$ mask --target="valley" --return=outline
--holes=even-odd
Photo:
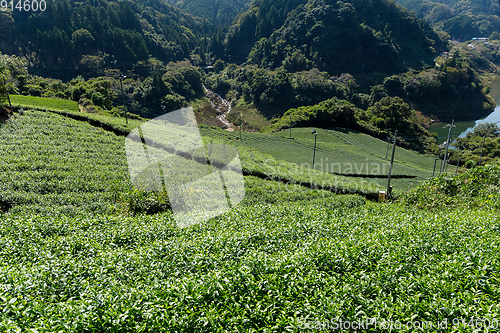
[[[0,310],[0,332],[209,332],[400,331],[459,332],[498,331],[500,284],[500,216],[500,129],[496,103],[500,65],[500,7],[492,1],[420,1],[245,0],[161,1],[153,0],[53,0],[41,11],[12,10],[0,4]],[[457,122],[450,132],[444,126],[453,119]]]

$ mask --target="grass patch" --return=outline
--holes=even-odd
[[[233,104],[232,111],[228,114],[227,119],[236,126],[239,126],[240,122],[239,114],[241,113],[242,129],[246,131],[251,131],[253,132],[258,131],[262,128],[270,125],[271,123],[256,106],[252,103],[250,104],[245,102],[243,98],[240,98]],[[239,129],[235,129],[236,131]]]
[[[31,108],[44,111],[50,111],[79,120],[88,122],[95,126],[102,127],[117,134],[126,135],[134,128],[141,125],[144,121],[135,119],[128,119],[128,121],[122,117],[115,117],[108,115],[93,113],[80,112],[79,106],[76,102],[67,100],[50,98],[37,97],[17,95],[11,95],[12,104],[19,107],[27,108]]]
[[[69,100],[63,99],[48,98],[28,96],[18,95],[10,95],[11,104],[19,106],[26,108],[43,109],[54,111],[80,112],[77,102]]]

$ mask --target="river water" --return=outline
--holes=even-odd
[[[488,115],[482,118],[476,120],[466,121],[459,121],[455,123],[455,127],[452,129],[451,134],[452,141],[458,137],[465,137],[467,133],[471,132],[474,128],[476,126],[482,123],[486,123],[488,122],[493,123],[500,122],[500,78],[496,78],[492,83],[492,86],[490,94],[494,98],[497,105],[494,110]],[[448,127],[444,128],[447,124],[445,123],[438,123],[433,125],[428,128],[429,131],[437,133],[438,139],[437,138],[438,144],[445,143],[448,133]]]

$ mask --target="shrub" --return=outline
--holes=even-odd
[[[425,182],[404,196],[400,199],[407,204],[415,205],[420,208],[435,208],[447,206],[455,207],[459,206],[472,207],[483,207],[487,208],[500,209],[500,162],[496,164],[473,168],[462,174],[456,176],[452,176],[444,173]]]
[[[133,215],[140,214],[154,214],[167,211],[171,209],[170,203],[166,192],[150,192],[134,189],[125,194],[125,198],[128,208],[129,212]]]

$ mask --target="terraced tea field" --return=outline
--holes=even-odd
[[[386,178],[389,168],[390,150],[386,142],[356,131],[341,129],[328,130],[317,129],[318,133],[315,166],[316,170],[329,173],[359,175],[365,179],[359,182],[371,183],[374,191],[385,190],[387,185]],[[291,131],[293,139],[289,139],[289,131],[283,131],[279,133],[269,134],[250,132],[243,132],[242,136],[243,140],[239,140],[239,132],[229,132],[216,128],[204,126],[200,126],[200,132],[207,142],[214,141],[235,145],[242,148],[255,149],[276,159],[292,163],[304,170],[311,168],[314,142],[311,128],[296,128]],[[37,105],[42,109],[51,110],[65,115],[74,116],[122,135],[126,134],[145,121],[135,120],[130,120],[127,126],[124,119],[97,114],[90,114],[77,111],[79,106],[74,102],[47,98],[20,96],[12,96],[13,103],[26,107]],[[396,193],[402,193],[432,175],[435,159],[397,146],[396,150],[392,184]],[[64,109],[64,103],[71,103],[68,108]]]
[[[18,115],[1,128],[0,149],[2,160],[0,167],[0,201],[2,209],[43,211],[47,209],[54,211],[64,209],[67,213],[91,205],[94,209],[84,209],[84,211],[109,212],[119,208],[113,206],[118,193],[131,189],[125,152],[125,138],[83,122],[71,119],[54,113],[39,111],[25,111],[22,116]],[[334,189],[342,192],[367,193],[375,193],[378,189],[366,181],[302,170],[294,171],[292,167],[256,151],[242,150],[240,154],[244,173],[296,183],[301,183],[316,187]]]
[[[391,149],[386,142],[362,133],[355,131],[341,129],[333,130],[316,129],[318,134],[315,161],[315,169],[323,172],[358,175],[379,186],[381,190],[385,190],[387,183],[386,178],[389,170]],[[202,135],[218,138],[224,142],[233,144],[240,147],[254,148],[278,159],[297,164],[303,168],[310,168],[312,163],[314,143],[313,128],[301,128],[293,129],[292,139],[289,139],[289,131],[284,131],[279,133],[267,134],[244,132],[240,142],[239,137],[239,132],[230,132],[212,128],[203,127],[201,131]],[[396,177],[391,182],[396,191],[404,191],[432,175],[435,159],[397,146],[395,154],[395,162],[392,174]]]
[[[340,331],[339,323],[372,323],[365,331],[379,332],[398,331],[466,332],[498,330],[500,286],[500,222],[497,205],[489,205],[498,189],[491,186],[476,206],[445,208],[431,204],[419,210],[418,203],[443,186],[438,202],[449,202],[446,185],[452,189],[475,180],[464,176],[455,184],[444,177],[423,195],[411,196],[412,205],[402,203],[379,204],[365,199],[381,187],[368,179],[339,176],[296,167],[301,159],[291,152],[311,153],[310,129],[295,130],[296,140],[291,140],[278,133],[271,140],[259,133],[244,133],[244,141],[234,140],[237,134],[202,128],[205,143],[233,142],[237,145],[245,174],[245,199],[230,211],[204,222],[184,228],[177,228],[172,212],[167,209],[154,214],[131,210],[131,203],[138,198],[151,206],[158,197],[133,197],[127,168],[123,136],[56,113],[26,110],[0,128],[0,323],[0,331],[75,332],[267,332]],[[320,130],[318,136],[318,157],[339,156],[361,162],[365,152],[370,161],[384,161],[386,144],[360,134]],[[423,178],[429,163],[425,158],[398,149],[400,169]]]
[[[0,203],[3,210],[12,209],[13,213],[18,212],[23,214],[28,212],[53,213],[63,211],[67,213],[80,211],[102,213],[112,210],[111,204],[114,197],[114,191],[125,189],[127,168],[123,144],[116,135],[94,126],[51,113],[36,111],[26,111],[23,116],[17,116],[0,129],[0,154],[2,158],[0,165]]]
[[[64,99],[46,98],[30,96],[18,95],[10,95],[10,99],[13,106],[17,105],[26,108],[43,109],[47,110],[67,112],[69,113],[76,112],[80,112],[80,110],[77,102],[69,100]]]
[[[89,122],[91,124],[98,127],[102,127],[122,135],[127,133],[145,121],[133,119],[128,119],[128,125],[125,118],[113,117],[101,114],[81,112],[79,108],[78,103],[73,101],[60,99],[28,96],[16,95],[10,95],[11,100],[13,107],[20,107],[30,109],[45,110],[60,114],[80,120]]]

